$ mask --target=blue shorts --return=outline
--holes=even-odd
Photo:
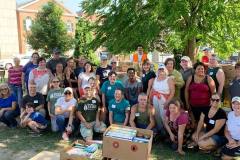
[[[212,138],[218,147],[220,147],[226,144],[228,141],[224,136],[214,135],[210,138]]]

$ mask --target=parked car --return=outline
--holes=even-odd
[[[11,59],[0,59],[0,69],[4,69],[8,70],[12,65],[13,67],[13,58]],[[13,57],[19,57],[20,59],[20,64],[23,66],[28,63],[31,59],[31,55],[18,55]]]

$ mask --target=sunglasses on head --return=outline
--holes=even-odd
[[[73,94],[70,92],[68,91],[63,94],[68,95]]]
[[[220,102],[220,99],[217,99],[211,98],[211,101],[215,102],[213,101]]]

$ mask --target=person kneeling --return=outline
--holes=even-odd
[[[127,126],[128,124],[129,117],[130,105],[128,101],[124,99],[123,93],[122,90],[116,88],[114,96],[115,98],[110,101],[109,104],[109,119],[110,125],[115,124]]]
[[[180,155],[185,155],[185,153],[182,148],[183,148],[183,145],[187,145],[190,141],[192,132],[193,132],[192,125],[191,125],[188,113],[183,109],[183,106],[181,102],[177,99],[172,99],[168,104],[167,109],[168,107],[166,114],[164,118],[164,125],[170,137],[172,144],[172,148],[177,151]]]
[[[77,108],[77,117],[80,119],[81,123],[80,128],[80,132],[83,138],[87,141],[89,141],[93,139],[93,129],[95,132],[102,133],[106,130],[106,125],[102,122],[99,121],[100,109],[100,103],[97,98],[94,97],[93,92],[89,85],[85,85],[84,88],[84,97],[81,98]]]
[[[199,120],[196,132],[194,133],[192,137],[195,142],[199,147],[202,150],[208,152],[215,150],[219,147],[223,146],[227,143],[227,139],[224,136],[224,130],[227,117],[225,112],[224,110],[220,108],[221,103],[220,105],[221,100],[220,96],[216,93],[214,93],[211,98],[211,106],[209,111],[205,113],[206,112],[201,113],[200,120]],[[206,126],[205,131],[201,131],[204,129],[204,123]]]
[[[34,131],[34,132],[39,133],[45,129],[47,128],[47,120],[38,112],[34,111],[34,104],[32,103],[27,103],[26,106],[25,110],[22,113],[20,117],[21,121],[21,125],[24,127],[28,126],[28,127]]]
[[[152,130],[156,132],[156,130],[154,130],[155,123],[154,114],[155,110],[151,105],[147,103],[147,95],[144,93],[140,93],[138,97],[138,103],[131,107],[130,121],[129,122],[131,127],[135,127],[139,128]]]

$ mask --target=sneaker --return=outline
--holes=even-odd
[[[67,133],[65,131],[62,136],[63,140],[68,141],[69,141],[69,137]]]

